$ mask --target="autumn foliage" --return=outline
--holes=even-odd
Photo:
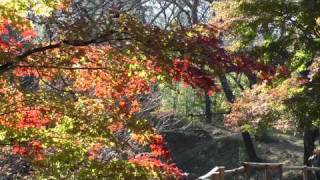
[[[150,146],[150,152],[140,156],[130,155],[128,162],[145,168],[146,174],[148,171],[163,172],[159,176],[181,177],[183,173],[172,164],[166,164],[171,160],[169,152],[166,148],[162,136],[155,133],[149,125],[140,126],[134,114],[141,110],[137,96],[149,92],[151,83],[156,82],[161,69],[156,63],[148,59],[131,54],[126,54],[108,45],[68,46],[57,48],[50,48],[33,52],[32,48],[43,44],[36,44],[32,39],[36,37],[36,33],[28,28],[17,29],[5,20],[1,25],[1,57],[10,57],[17,60],[11,62],[4,58],[0,60],[3,68],[9,62],[8,69],[12,68],[11,75],[4,73],[1,77],[1,95],[3,111],[1,113],[1,128],[5,133],[5,141],[12,145],[12,153],[33,159],[36,164],[40,165],[49,164],[53,165],[56,161],[60,161],[59,156],[65,153],[77,153],[68,163],[73,163],[82,159],[87,159],[91,161],[97,161],[97,157],[104,148],[116,148],[121,141],[114,139],[111,133],[133,131],[137,134],[141,134],[145,138],[137,140],[131,138],[142,146]],[[35,88],[20,83],[26,77],[37,83]],[[71,176],[67,170],[59,177]],[[67,152],[64,146],[70,143],[71,147]],[[83,154],[79,152],[88,151]],[[149,131],[148,135],[143,134]],[[9,79],[10,75],[14,79]]]
[[[23,156],[33,162],[36,169],[33,176],[53,176],[61,178],[94,176],[99,177],[135,177],[144,179],[157,178],[183,178],[184,174],[173,163],[163,137],[154,130],[146,120],[137,118],[136,114],[140,111],[140,102],[138,96],[145,95],[151,92],[152,86],[160,81],[167,83],[182,81],[187,84],[211,92],[216,92],[220,90],[214,79],[216,75],[229,72],[260,74],[261,79],[270,79],[275,72],[273,68],[258,63],[248,57],[229,53],[222,46],[219,33],[214,25],[199,25],[186,29],[163,30],[149,25],[145,25],[135,18],[125,14],[114,20],[108,20],[116,28],[100,32],[94,32],[94,29],[87,27],[76,27],[64,28],[69,25],[58,22],[64,26],[56,30],[56,38],[48,39],[42,36],[37,25],[20,14],[27,9],[19,8],[20,13],[9,17],[0,17],[0,128],[2,132],[1,141],[12,147],[12,153]],[[43,3],[57,15],[71,13],[70,1],[59,4]],[[62,20],[51,18],[46,14],[41,14],[40,17],[51,22]],[[113,153],[112,157],[99,158],[107,150]],[[90,34],[97,34],[96,37],[86,37]],[[138,146],[139,151],[132,145]]]

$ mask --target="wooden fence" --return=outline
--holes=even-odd
[[[226,175],[230,175],[235,180],[240,180],[240,178],[245,180],[249,180],[250,178],[250,172],[252,172],[252,170],[259,170],[263,172],[263,178],[260,180],[271,180],[273,179],[271,175],[273,173],[277,173],[278,175],[277,179],[282,180],[283,172],[284,171],[292,170],[295,171],[301,171],[302,173],[303,180],[309,180],[309,178],[311,174],[311,172],[315,171],[319,171],[320,173],[320,168],[316,167],[300,166],[285,166],[281,163],[260,163],[248,162],[244,162],[242,166],[238,168],[227,170],[226,171],[224,167],[216,167],[214,168],[206,174],[198,178],[197,180],[224,180]]]

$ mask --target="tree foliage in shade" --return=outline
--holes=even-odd
[[[290,127],[296,131],[304,133],[304,144],[305,148],[304,163],[308,164],[308,159],[311,155],[314,148],[314,143],[319,125],[319,111],[317,107],[319,106],[319,86],[317,78],[312,78],[317,76],[318,72],[315,70],[318,65],[320,29],[320,13],[318,10],[320,6],[320,1],[316,0],[303,0],[299,1],[283,0],[262,1],[254,0],[227,0],[218,2],[215,7],[219,15],[216,20],[220,20],[222,27],[228,29],[229,48],[237,52],[247,52],[261,62],[286,67],[278,69],[288,76],[277,78],[271,83],[256,86],[251,92],[246,92],[243,98],[236,102],[232,112],[227,119],[227,124],[255,130],[267,127],[275,127],[285,131]]]
[[[266,83],[255,85],[252,89],[245,91],[239,99],[232,105],[231,109],[231,113],[227,115],[225,121],[226,125],[233,129],[237,130],[241,130],[250,131],[256,133],[267,129],[274,128],[284,132],[292,130],[296,130],[299,122],[294,122],[294,117],[288,113],[288,109],[285,105],[286,101],[296,96],[302,92],[304,88],[303,86],[306,80],[297,77],[293,77],[281,83],[280,85],[272,87]]]
[[[258,95],[265,96],[263,105],[267,102],[277,102],[278,96],[281,100],[280,103],[291,102],[286,104],[302,119],[313,116],[309,112],[305,112],[306,107],[310,109],[307,104],[312,105],[318,103],[318,93],[316,90],[317,82],[309,78],[316,67],[319,50],[320,26],[319,19],[320,15],[318,10],[314,10],[319,8],[320,2],[316,0],[306,1],[275,0],[271,1],[239,0],[227,0],[216,3],[215,6],[218,15],[216,20],[220,20],[222,27],[228,28],[230,41],[233,46],[233,50],[245,52],[249,53],[259,61],[267,62],[276,66],[283,65],[285,68],[279,68],[279,73],[288,75],[281,78],[277,78],[272,84],[267,85],[261,85],[265,88],[258,87],[253,90],[253,96]],[[302,101],[307,103],[301,107],[302,103],[298,104],[297,97],[293,98],[290,91],[295,91],[301,80],[309,83],[301,86],[299,98]],[[257,97],[252,99],[251,103],[256,103],[261,107],[257,102],[260,99]],[[261,116],[264,110],[261,110]],[[286,92],[284,94],[279,91]]]
[[[215,8],[217,12],[217,20],[222,20],[222,25],[230,31],[231,43],[234,49],[247,52],[264,62],[269,62],[275,65],[285,65],[292,70],[308,66],[319,49],[319,45],[318,41],[320,36],[319,21],[320,14],[317,10],[320,6],[320,2],[316,0],[304,0],[300,1],[282,0],[265,1],[251,0],[228,0],[215,3]]]

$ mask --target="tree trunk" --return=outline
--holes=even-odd
[[[251,89],[253,85],[256,84],[257,80],[257,76],[254,74],[246,73],[245,74],[248,78],[249,82],[249,86]]]
[[[193,24],[197,24],[199,22],[198,13],[199,0],[193,0],[193,4],[190,6],[193,6],[189,8],[191,8],[191,12],[192,14],[191,13],[192,18],[191,16],[192,22]]]
[[[308,160],[313,154],[313,152],[315,148],[315,144],[314,144],[316,140],[319,135],[319,130],[317,129],[312,129],[308,127],[305,127],[304,132],[304,164],[308,166],[311,166],[311,164]]]
[[[205,91],[205,109],[206,121],[207,123],[211,123],[212,122],[212,118],[211,103],[212,103],[209,95],[207,91]]]
[[[241,134],[243,139],[247,155],[250,161],[254,162],[258,162],[261,161],[257,156],[253,143],[251,136],[249,133],[250,132],[242,132]],[[225,74],[219,76],[219,79],[221,83],[221,85],[228,101],[228,102],[232,103],[235,101],[235,97],[232,91]]]
[[[212,113],[211,109],[212,103],[209,95],[207,91],[205,91],[205,111],[206,121],[207,123],[211,123],[212,121]],[[199,0],[193,0],[192,2],[194,3],[190,4],[191,8],[191,14],[192,24],[197,24],[199,21],[198,14]]]
[[[233,103],[235,101],[235,97],[232,91],[227,79],[225,74],[221,74],[223,75],[219,75],[219,79],[221,83],[221,85],[228,101],[228,102]]]
[[[249,133],[250,132],[242,132],[241,134],[243,139],[247,155],[249,159],[249,161],[254,162],[259,162],[262,160],[260,159],[259,159],[256,153],[255,148],[253,144],[253,142]]]

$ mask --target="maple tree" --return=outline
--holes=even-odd
[[[319,102],[319,88],[318,84],[319,80],[319,60],[317,57],[309,68],[309,75],[306,77],[300,75],[300,73],[293,73],[291,77],[289,77],[284,80],[281,78],[276,80],[272,83],[265,83],[254,86],[253,89],[245,91],[242,96],[232,106],[230,114],[226,116],[225,123],[229,128],[239,131],[240,130],[246,130],[258,134],[269,129],[275,129],[281,132],[293,132],[300,133],[304,132],[304,145],[305,150],[304,163],[309,165],[310,161],[308,161],[309,156],[311,156],[315,147],[313,143],[315,140],[314,134],[306,133],[306,130],[314,130],[316,133],[319,126],[319,112],[318,108]]]
[[[210,24],[199,24],[185,29],[173,28],[166,31],[151,25],[146,25],[130,14],[122,13],[118,15],[107,12],[98,19],[83,18],[75,7],[77,2],[67,1],[51,1],[32,0],[28,1],[6,1],[0,4],[0,81],[0,118],[1,140],[3,144],[12,146],[12,153],[24,156],[32,161],[36,170],[32,176],[63,178],[84,178],[88,177],[103,178],[136,178],[140,179],[161,178],[182,178],[183,174],[172,162],[163,138],[146,121],[135,116],[140,110],[138,95],[149,94],[151,85],[159,81],[169,82],[174,81],[183,81],[195,88],[200,88],[210,92],[220,91],[213,77],[223,72],[252,73],[261,73],[261,79],[268,79],[276,71],[272,68],[255,62],[244,56],[232,54],[223,49],[217,28]],[[114,153],[109,153],[103,155],[106,150]],[[45,25],[50,26],[46,30]]]

